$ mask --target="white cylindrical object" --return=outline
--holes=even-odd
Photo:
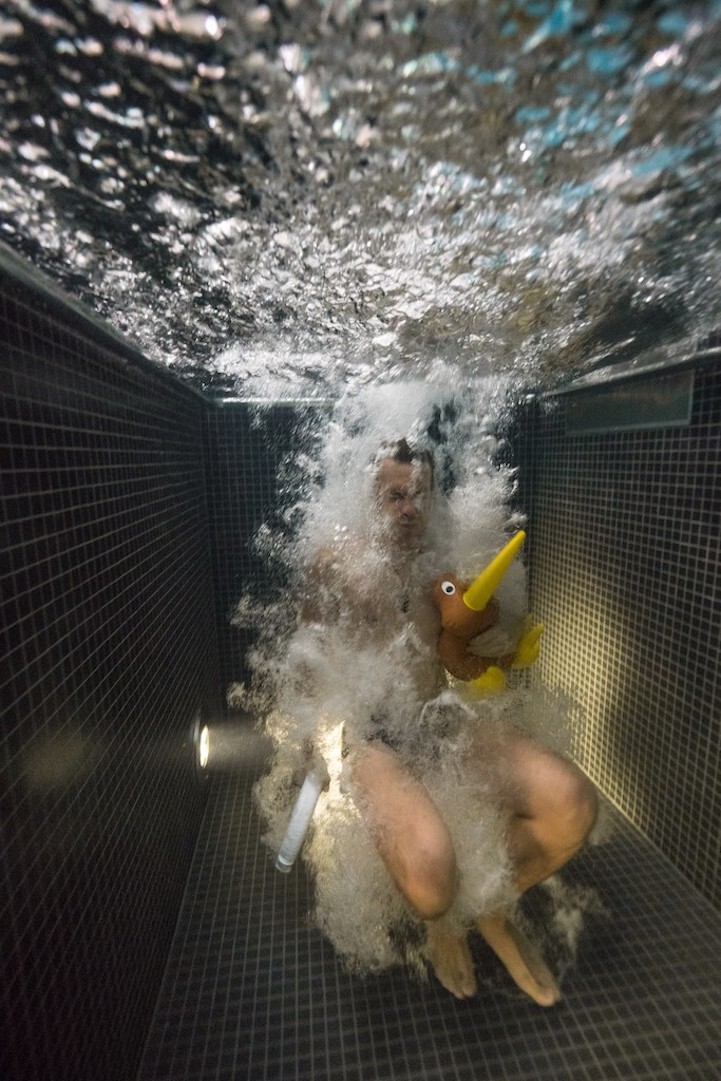
[[[322,790],[322,781],[315,770],[311,769],[307,774],[292,812],[289,824],[275,863],[276,868],[283,873],[288,873],[291,869],[305,838],[319,797]]]

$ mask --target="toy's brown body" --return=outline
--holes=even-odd
[[[437,645],[438,656],[448,672],[461,681],[476,681],[492,668],[496,670],[497,678],[503,683],[502,673],[497,670],[512,667],[523,667],[534,662],[538,655],[542,625],[529,626],[524,632],[513,653],[493,658],[479,656],[470,650],[471,641],[495,624],[499,608],[491,596],[525,539],[525,533],[519,531],[496,557],[469,586],[465,586],[456,578],[449,574],[437,579],[432,588],[432,598],[439,610],[442,628]]]
[[[462,681],[473,681],[486,672],[490,666],[508,667],[513,659],[513,653],[497,659],[478,656],[469,650],[470,642],[496,623],[499,608],[492,599],[483,611],[477,612],[467,607],[463,600],[464,586],[453,576],[445,576],[433,584],[432,597],[440,612],[442,629],[437,644],[438,655],[446,670]],[[454,588],[452,594],[449,587]]]

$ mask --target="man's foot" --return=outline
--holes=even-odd
[[[458,999],[470,998],[476,993],[477,985],[473,962],[466,938],[451,935],[441,930],[435,922],[431,921],[426,923],[427,937],[425,953],[439,982]]]
[[[539,1005],[549,1007],[558,1002],[561,996],[559,988],[554,978],[537,949],[523,933],[502,915],[479,918],[476,925],[480,933],[502,962],[517,986],[527,994]]]

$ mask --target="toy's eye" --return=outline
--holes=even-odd
[[[441,589],[444,594],[448,596],[455,594],[456,590],[455,586],[452,582],[448,581],[441,582]]]

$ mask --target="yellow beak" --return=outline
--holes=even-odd
[[[462,598],[465,605],[471,610],[480,612],[485,609],[501,581],[511,565],[517,553],[526,539],[526,533],[520,529],[496,556],[480,573],[464,593]]]

